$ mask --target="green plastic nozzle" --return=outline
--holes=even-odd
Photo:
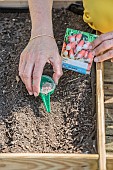
[[[44,75],[41,77],[40,90],[40,94],[39,94],[42,99],[43,102],[47,112],[51,112],[50,97],[52,93],[53,95],[56,86],[52,78],[48,76]]]

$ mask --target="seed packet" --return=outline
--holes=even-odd
[[[90,43],[97,38],[97,35],[92,34],[78,30],[74,30],[69,28],[67,28],[62,49],[61,55],[63,59],[62,64],[63,68],[71,70],[78,72],[82,74],[90,74],[90,72],[93,60],[94,57],[92,53],[89,49]]]

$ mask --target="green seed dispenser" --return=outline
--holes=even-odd
[[[40,94],[39,94],[42,99],[43,102],[47,112],[51,112],[51,108],[50,99],[51,94],[53,94],[56,86],[52,78],[48,76],[44,75],[43,74],[41,78],[40,89]],[[46,87],[46,84],[48,86],[49,84],[49,87]],[[45,87],[45,91],[44,89]]]

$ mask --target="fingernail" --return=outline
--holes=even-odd
[[[89,50],[93,49],[92,48],[91,44],[89,47]]]
[[[37,97],[38,95],[38,93],[34,92],[34,96]]]
[[[31,92],[29,92],[29,95],[33,95],[33,93]]]
[[[92,52],[93,56],[95,56],[95,52],[94,51]]]
[[[99,61],[98,58],[94,58],[94,62],[98,62]]]
[[[54,80],[55,85],[58,85],[58,80],[53,78]]]
[[[55,84],[58,85],[58,81],[56,81]]]

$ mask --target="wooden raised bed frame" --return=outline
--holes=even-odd
[[[10,8],[14,7],[19,8],[17,7],[24,8],[28,7],[28,2],[27,1],[29,0],[0,0],[0,7],[10,7]],[[78,0],[54,0],[54,2],[53,7],[58,8],[70,6],[68,5],[74,2]]]
[[[111,113],[113,109],[113,63],[107,61],[104,63],[98,63],[96,66],[96,98],[97,120],[97,128],[98,150],[98,154],[57,154],[45,153],[41,154],[37,153],[1,153],[0,156],[0,170],[113,170],[113,153],[106,153],[105,138],[105,114],[107,113]],[[54,2],[55,7],[65,7],[71,3],[76,1],[74,0],[62,0],[55,0],[55,4]],[[6,2],[10,1],[15,2],[19,0],[0,0],[0,6],[3,6],[3,3]],[[27,0],[21,0],[20,1],[23,2],[27,3]],[[105,90],[105,96],[104,93],[104,88]],[[109,91],[109,96],[108,94]]]

